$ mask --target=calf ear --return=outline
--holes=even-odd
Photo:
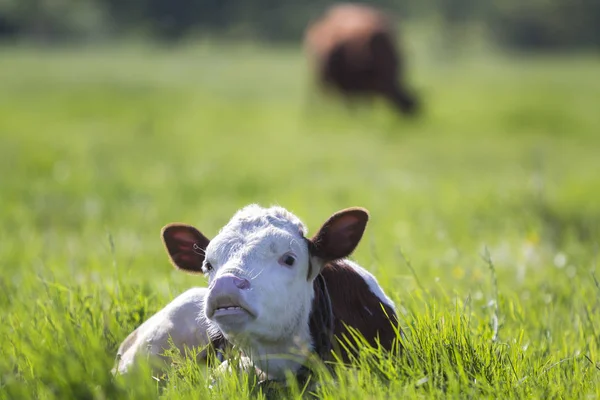
[[[184,224],[173,223],[165,226],[161,232],[162,239],[172,264],[177,268],[185,271],[197,273],[202,272],[202,267],[205,257],[205,252],[208,245],[209,241],[202,233],[192,226]]]
[[[311,240],[311,255],[320,258],[324,263],[349,256],[354,250],[360,241],[368,221],[369,215],[366,209],[357,207],[340,210],[329,218]]]

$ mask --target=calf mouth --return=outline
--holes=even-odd
[[[228,306],[224,306],[217,308],[213,311],[212,317],[217,318],[223,316],[241,315],[246,314],[250,315],[249,311],[242,307],[240,306],[230,305]]]
[[[256,319],[256,314],[242,299],[231,296],[220,296],[222,297],[210,298],[208,299],[206,311],[206,315],[209,319],[213,319],[217,322],[225,322],[234,320],[235,318],[242,319],[247,318],[252,319]]]

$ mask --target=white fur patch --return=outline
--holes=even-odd
[[[213,317],[226,339],[240,348],[264,371],[273,376],[283,377],[285,370],[295,370],[300,364],[285,358],[291,354],[313,346],[308,323],[314,293],[312,282],[306,279],[309,263],[308,247],[304,237],[307,228],[296,216],[283,208],[276,206],[265,208],[253,204],[240,209],[211,241],[206,250],[206,259],[214,269],[208,273],[209,285],[207,308],[220,294],[215,290],[211,290],[215,281],[230,274],[249,281],[248,287],[234,294],[244,303],[249,306],[256,317],[244,323],[243,329],[230,329]],[[282,264],[282,256],[292,254],[296,262],[290,266]]]
[[[204,299],[207,292],[207,288],[191,288],[177,297],[166,306],[147,320],[129,335],[120,346],[117,355],[118,359],[112,373],[125,373],[134,366],[135,362],[141,357],[148,359],[152,365],[159,369],[164,365],[165,358],[161,354],[170,347],[169,339],[182,353],[185,347],[202,347],[208,345],[210,332],[215,329],[203,316]]]

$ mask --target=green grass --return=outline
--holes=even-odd
[[[176,49],[129,48],[45,51],[23,48],[2,48],[0,70],[0,399],[105,398],[245,398],[252,389],[234,374],[209,390],[209,376],[202,367],[181,359],[160,382],[140,373],[127,380],[112,380],[110,373],[118,345],[134,328],[188,287],[205,285],[205,280],[173,270],[158,238],[161,226],[173,221],[189,222],[213,236],[238,208],[252,202],[283,205],[301,217],[313,232],[333,211],[358,204],[371,210],[371,222],[354,258],[375,274],[398,306],[406,336],[406,355],[387,358],[370,351],[359,363],[364,368],[340,370],[337,382],[327,381],[316,394],[324,398],[583,398],[600,396],[600,285],[595,281],[600,229],[600,58],[587,56],[474,57],[444,62],[416,51],[410,65],[411,79],[423,97],[425,114],[414,121],[397,118],[382,102],[351,115],[340,105],[322,99],[307,107],[307,73],[299,50],[252,47],[222,48],[207,45]]]

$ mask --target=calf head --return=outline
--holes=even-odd
[[[253,353],[252,346],[268,346],[286,351],[281,345],[288,346],[294,341],[300,341],[310,346],[311,342],[308,324],[314,292],[313,282],[327,262],[346,257],[355,249],[362,236],[368,220],[368,212],[361,208],[350,208],[334,213],[311,239],[306,238],[306,228],[298,218],[281,207],[263,208],[257,205],[250,205],[238,211],[211,241],[194,227],[182,224],[169,224],[162,229],[163,242],[174,266],[187,272],[202,273],[208,277],[209,287],[205,307],[206,317],[216,324],[226,338],[246,351]]]

